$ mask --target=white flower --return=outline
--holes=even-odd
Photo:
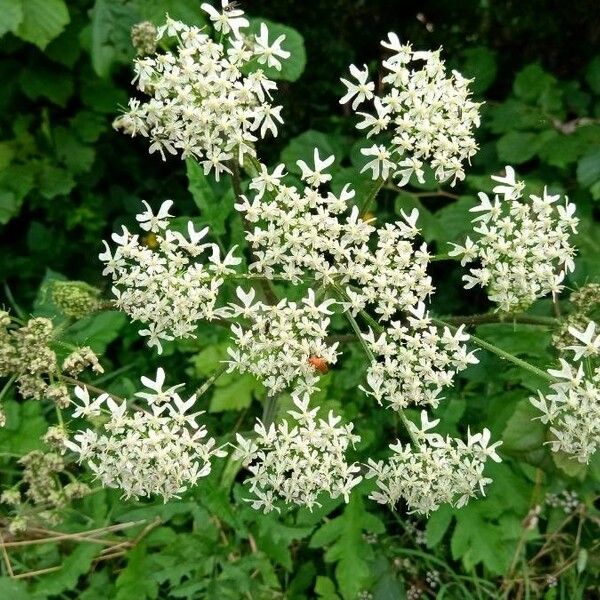
[[[548,369],[548,373],[559,380],[550,385],[551,392],[544,394],[538,391],[538,397],[531,397],[530,401],[541,413],[539,419],[545,424],[549,424],[552,436],[549,442],[552,451],[566,453],[581,463],[588,463],[592,455],[597,451],[600,438],[600,367],[585,371],[582,363],[575,366],[560,358],[561,369]],[[584,332],[575,331],[585,346],[575,349],[576,360],[590,360],[589,356],[597,356],[598,352],[585,355],[589,343],[593,349],[600,342],[594,338],[595,323]]]
[[[514,169],[507,165],[505,177],[492,176],[493,180],[501,184],[494,187],[495,196],[492,200],[486,193],[479,193],[480,204],[469,210],[478,214],[473,220],[473,231],[478,237],[474,241],[468,236],[464,246],[454,244],[450,256],[461,256],[461,264],[476,261],[478,266],[462,277],[468,289],[478,285],[487,288],[489,299],[498,304],[498,310],[509,313],[524,310],[537,299],[549,294],[555,295],[562,290],[565,275],[573,270],[575,250],[570,244],[570,234],[576,231],[578,220],[573,216],[576,206],[567,202],[564,207],[556,204],[560,196],[548,194],[545,188],[542,197],[530,195],[528,201],[522,197],[523,182],[516,181]]]
[[[137,59],[134,64],[136,74],[134,80],[139,90],[150,96],[146,102],[130,99],[128,112],[116,119],[114,126],[133,136],[138,135],[149,138],[149,152],[159,152],[164,160],[167,154],[174,155],[180,154],[183,159],[192,157],[202,165],[206,174],[213,172],[218,180],[222,174],[232,172],[226,162],[235,159],[242,165],[245,155],[256,156],[254,143],[269,132],[277,136],[276,123],[281,123],[281,107],[270,104],[271,94],[278,86],[259,69],[254,69],[246,75],[246,66],[255,59],[260,63],[280,65],[276,57],[285,58],[290,54],[280,49],[281,36],[270,46],[265,46],[269,32],[265,25],[261,24],[261,35],[254,40],[240,36],[239,29],[248,25],[242,11],[223,0],[221,13],[206,3],[201,6],[209,15],[216,29],[224,34],[233,33],[226,46],[215,42],[197,27],[192,27],[169,19],[166,26],[159,29],[159,37],[166,35],[176,37],[178,42],[175,50],[153,56]]]
[[[295,394],[292,399],[297,409],[288,411],[291,419],[282,421],[266,430],[260,420],[255,427],[256,438],[249,440],[237,433],[237,446],[234,457],[243,460],[251,474],[245,481],[254,497],[248,500],[255,509],[261,509],[266,513],[279,509],[274,503],[279,498],[287,504],[306,506],[311,510],[316,506],[320,506],[319,499],[325,493],[334,499],[341,496],[348,503],[351,490],[361,481],[360,468],[357,464],[349,464],[344,456],[349,447],[360,441],[360,437],[352,433],[353,424],[341,425],[341,418],[330,411],[326,420],[316,418],[319,408],[309,409],[309,395],[305,394],[303,398]]]
[[[479,104],[471,101],[467,80],[454,71],[451,75],[447,74],[439,52],[414,52],[410,46],[401,44],[396,34],[388,33],[389,41],[381,44],[393,53],[382,65],[389,72],[381,82],[388,87],[381,97],[374,97],[374,83],[367,83],[368,70],[360,71],[353,65],[349,66],[351,73],[358,80],[358,84],[342,79],[348,90],[340,102],[345,103],[354,98],[351,109],[355,110],[363,101],[374,98],[375,115],[359,112],[363,120],[356,125],[359,130],[367,130],[367,137],[387,133],[392,136],[384,145],[388,152],[385,160],[392,160],[393,164],[384,170],[386,178],[390,171],[397,178],[399,187],[406,185],[413,173],[421,183],[424,175],[423,167],[429,164],[439,182],[451,179],[452,186],[458,180],[464,179],[463,161],[469,161],[478,148],[472,134],[473,128],[479,126]],[[377,179],[381,175],[373,168],[373,178]]]
[[[361,153],[365,156],[371,156],[375,158],[364,165],[361,171],[361,173],[369,169],[372,169],[373,179],[378,179],[380,178],[386,180],[389,176],[390,170],[394,169],[395,163],[390,159],[391,157],[390,152],[382,145],[373,145],[372,147],[361,149]]]
[[[112,277],[116,307],[147,326],[139,331],[140,335],[148,337],[148,345],[162,351],[162,342],[180,338],[194,337],[198,322],[203,319],[212,320],[219,317],[220,313],[216,306],[218,292],[223,282],[222,277],[234,272],[233,267],[239,264],[241,258],[234,256],[235,247],[222,259],[217,245],[201,242],[208,232],[208,227],[196,232],[192,223],[188,222],[189,239],[180,233],[169,229],[169,209],[172,201],[166,201],[155,217],[150,209],[136,217],[142,226],[158,235],[148,242],[155,247],[143,244],[137,235],[132,235],[124,227],[122,235],[112,234],[117,246],[113,254],[105,242],[106,251],[98,256],[107,266],[103,273]],[[199,259],[206,251],[210,251],[206,264],[199,263]]]
[[[101,414],[101,408],[108,396],[106,393],[91,401],[87,387],[81,386],[76,386],[74,389],[74,394],[84,405],[78,405],[72,414],[73,418],[77,418],[81,417],[86,418],[92,416],[97,416]]]
[[[339,100],[340,104],[344,104],[354,98],[351,109],[356,110],[359,105],[366,100],[370,100],[374,96],[373,92],[375,88],[375,83],[367,81],[369,75],[367,66],[363,64],[364,70],[360,70],[354,65],[350,65],[350,71],[352,75],[357,81],[357,83],[352,82],[342,78],[341,81],[347,88],[347,93]]]
[[[266,64],[270,67],[274,67],[278,70],[281,70],[281,63],[277,57],[285,59],[290,58],[290,52],[286,51],[281,48],[281,44],[285,39],[286,35],[282,34],[270,45],[268,41],[269,33],[267,26],[261,22],[260,34],[255,36],[256,45],[253,52],[258,56],[258,60],[259,64]]]
[[[155,216],[150,206],[146,201],[141,201],[146,207],[146,212],[136,215],[136,219],[138,222],[141,229],[152,232],[157,233],[167,227],[169,220],[173,215],[169,215],[169,210],[173,204],[173,200],[167,200],[162,203],[158,212]]]
[[[313,154],[314,162],[314,169],[310,168],[305,161],[301,160],[296,161],[301,170],[301,178],[306,181],[309,185],[316,187],[331,180],[331,175],[323,172],[334,163],[335,157],[332,155],[322,160],[319,155],[319,151],[316,147]]]
[[[240,29],[245,28],[249,26],[249,21],[243,17],[244,13],[241,9],[233,8],[234,3],[230,4],[229,0],[221,0],[222,10],[220,13],[208,3],[201,4],[201,9],[208,13],[211,20],[214,24],[215,29],[225,35],[232,31],[234,38],[240,38]]]
[[[150,411],[139,410],[128,412],[126,402],[118,404],[106,394],[101,395],[90,404],[87,392],[75,391],[76,395],[90,406],[104,405],[111,417],[104,424],[100,435],[89,429],[75,434],[74,442],[66,440],[65,447],[79,455],[78,462],[86,462],[96,478],[106,487],[121,489],[125,498],[134,498],[161,495],[165,501],[177,496],[211,472],[211,458],[226,456],[225,452],[216,446],[214,438],[207,438],[207,429],[194,420],[201,412],[187,414],[195,402],[195,396],[184,402],[174,391],[178,386],[174,386],[169,392],[162,405],[150,402]],[[152,384],[159,391],[164,380],[164,372],[160,368],[155,382],[143,377],[145,385]]]
[[[475,435],[470,434],[466,444],[460,439],[448,437],[444,438],[439,434],[427,432],[437,424],[437,420],[429,422],[427,414],[424,410],[421,414],[422,423],[421,427],[411,426],[419,435],[416,449],[398,442],[389,446],[393,453],[387,461],[379,461],[369,460],[367,478],[376,478],[377,488],[369,497],[380,503],[394,506],[401,500],[405,501],[410,512],[415,512],[427,515],[446,502],[457,507],[464,506],[470,498],[480,493],[484,496],[484,487],[492,481],[482,475],[486,457],[499,463],[500,459],[495,450],[501,442],[489,445],[490,433],[487,429]]]
[[[328,346],[326,339],[329,324],[330,306],[337,302],[330,300],[317,304],[313,290],[308,290],[308,295],[299,303],[282,300],[274,307],[261,302],[253,303],[255,294],[253,290],[247,293],[238,287],[236,293],[242,304],[230,304],[230,315],[250,320],[249,328],[235,324],[231,326],[235,348],[229,348],[229,371],[250,372],[260,380],[272,396],[289,388],[296,392],[311,392],[316,389],[321,365],[333,365],[337,359],[337,343]]]
[[[580,332],[576,327],[571,326],[567,329],[569,333],[584,345],[575,345],[566,348],[574,351],[574,360],[579,360],[583,357],[599,356],[600,350],[600,335],[596,335],[596,322],[590,321],[584,332]]]

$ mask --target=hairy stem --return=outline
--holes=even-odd
[[[474,335],[470,335],[470,339],[478,346],[495,354],[501,358],[518,366],[543,379],[552,383],[556,382],[556,379],[548,373],[529,363]],[[448,327],[454,333],[458,328],[445,321],[440,319],[432,318],[433,322],[439,325]]]
[[[557,325],[558,321],[556,318],[524,314],[505,315],[494,313],[480,314],[461,316],[451,316],[443,317],[444,322],[454,325],[458,325],[462,324],[467,325],[493,324],[497,323],[512,324],[523,324],[540,325],[552,327]]]
[[[373,183],[368,192],[360,208],[360,215],[364,218],[370,210],[372,204],[381,188],[382,188],[386,180],[380,179],[376,179]]]
[[[225,364],[222,366],[202,384],[195,393],[196,397],[199,398],[213,385],[215,381],[219,378],[226,372],[228,368],[228,364]]]
[[[242,193],[241,182],[239,166],[236,160],[232,160],[230,164],[232,173],[231,178],[232,186],[237,200],[241,199]],[[265,279],[260,279],[259,284],[268,304],[273,305],[278,304],[278,299],[269,281]],[[245,233],[250,233],[250,225],[244,215],[241,215],[242,222]],[[250,246],[251,257],[253,261],[258,260]]]

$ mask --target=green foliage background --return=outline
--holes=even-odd
[[[178,502],[122,502],[116,492],[99,490],[66,513],[63,531],[77,531],[143,519],[145,523],[122,534],[133,539],[148,522],[156,525],[125,556],[98,562],[99,546],[73,541],[31,546],[10,554],[21,572],[62,564],[61,570],[19,581],[0,575],[0,598],[154,599],[159,598],[356,598],[366,590],[377,600],[403,598],[412,585],[428,598],[494,598],[503,577],[534,597],[591,598],[600,594],[596,497],[599,493],[600,461],[581,467],[545,450],[546,430],[533,416],[527,396],[545,383],[482,352],[479,364],[465,371],[438,411],[445,433],[456,434],[486,426],[501,440],[504,463],[488,468],[494,480],[487,497],[458,510],[443,507],[426,521],[377,507],[367,499],[369,484],[361,485],[348,506],[329,501],[313,513],[303,510],[276,516],[258,514],[249,507],[234,464],[224,464]],[[293,28],[286,32],[295,49],[291,68],[279,85],[285,125],[279,137],[258,149],[268,163],[306,158],[315,146],[337,154],[334,187],[349,181],[362,191],[360,144],[351,119],[337,103],[343,89],[338,80],[351,62],[369,64],[373,71],[380,56],[377,42],[391,29],[423,49],[444,45],[446,61],[474,80],[475,97],[485,101],[478,138],[481,148],[464,183],[449,195],[440,195],[436,183],[416,184],[399,194],[384,192],[375,210],[379,223],[394,218],[402,208],[419,207],[424,238],[441,254],[470,229],[469,214],[478,190],[490,191],[489,175],[512,163],[534,193],[545,184],[576,202],[581,223],[576,271],[567,284],[572,289],[600,278],[600,241],[596,220],[600,197],[600,16],[596,2],[391,2],[387,1],[269,2],[260,0],[243,6],[250,14]],[[142,198],[156,206],[165,198],[174,198],[177,212],[208,224],[228,244],[245,244],[227,184],[207,181],[195,165],[149,156],[144,141],[114,133],[110,124],[130,95],[131,25],[146,18],[160,24],[165,12],[190,23],[203,24],[197,1],[175,0],[0,0],[0,279],[4,284],[4,303],[24,313],[60,317],[44,292],[50,279],[82,280],[105,289],[97,257],[101,241],[121,224],[132,224]],[[89,344],[102,354],[107,374],[102,386],[122,396],[134,392],[139,375],[155,370],[157,363],[123,315],[106,310],[66,329],[66,341]],[[355,421],[362,439],[355,458],[385,456],[386,442],[399,435],[393,414],[373,407],[358,389],[364,362],[360,347],[349,344],[339,366],[323,378],[319,402]],[[202,325],[197,341],[170,343],[161,362],[173,383],[185,381],[191,393],[214,372],[225,355],[228,331]],[[210,429],[221,436],[260,414],[264,393],[251,376],[224,375],[204,401]],[[0,431],[0,452],[21,454],[41,446],[40,437],[55,417],[41,403],[14,398],[7,400],[8,425]],[[538,325],[479,325],[476,335],[545,369],[557,360],[548,330]],[[461,268],[453,263],[432,264],[437,290],[432,308],[440,315],[485,312],[490,308],[483,293],[465,292],[460,284]],[[546,508],[538,526],[525,531],[522,520],[546,492],[576,491],[585,506],[585,516],[566,524],[559,508]],[[1,455],[0,466],[2,488],[17,478],[13,461]],[[562,540],[546,557],[533,561],[537,550],[554,534]],[[544,578],[564,564],[557,587],[546,587]],[[426,572],[436,569],[443,581],[435,589],[427,583]],[[540,301],[531,312],[549,315],[549,302]]]

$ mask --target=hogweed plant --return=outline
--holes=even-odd
[[[176,219],[177,201],[165,200],[156,211],[147,202],[137,217],[139,231],[114,233],[99,256],[112,289],[112,305],[140,324],[139,336],[160,355],[166,342],[197,337],[200,322],[218,323],[231,330],[230,342],[223,365],[198,392],[183,400],[179,385],[165,388],[166,374],[159,366],[155,379],[141,378],[145,389],[124,400],[77,379],[83,368],[103,369],[90,348],[75,349],[60,366],[52,347],[52,322],[44,318],[21,322],[3,311],[0,316],[0,374],[26,398],[54,400],[60,419],[60,452],[50,460],[31,455],[26,461],[31,501],[39,502],[35,480],[63,469],[65,459],[85,463],[102,486],[120,489],[125,498],[157,495],[167,500],[202,482],[216,460],[226,457],[249,470],[246,499],[255,509],[280,511],[286,505],[318,507],[326,495],[348,502],[354,487],[364,479],[373,480],[372,500],[427,515],[445,503],[460,508],[491,485],[485,463],[501,461],[501,439],[493,440],[488,428],[456,438],[436,432],[440,419],[431,417],[460,372],[477,363],[481,351],[491,352],[549,382],[530,401],[551,431],[550,447],[586,464],[596,450],[600,426],[600,337],[592,320],[579,327],[571,322],[562,334],[564,352],[574,355],[546,372],[466,331],[475,322],[559,324],[552,318],[524,314],[536,299],[550,296],[555,304],[574,265],[575,250],[569,237],[578,229],[575,205],[545,189],[541,196],[527,195],[512,166],[493,176],[493,196],[480,192],[471,234],[446,255],[432,255],[421,234],[418,209],[403,211],[396,222],[377,223],[369,212],[382,187],[402,188],[431,174],[440,184],[461,182],[475,152],[480,103],[472,101],[468,79],[446,68],[440,51],[417,51],[392,32],[382,44],[384,76],[377,85],[366,67],[350,66],[341,103],[349,104],[368,143],[361,150],[370,185],[360,193],[348,182],[333,186],[331,169],[337,158],[318,148],[292,164],[269,167],[260,160],[256,143],[277,133],[283,122],[275,81],[266,73],[279,70],[289,57],[285,35],[274,36],[263,22],[256,34],[247,33],[250,24],[238,6],[223,0],[221,10],[202,4],[212,27],[200,28],[169,18],[159,29],[137,27],[136,38],[148,54],[134,59],[134,83],[143,97],[135,97],[113,126],[129,135],[147,138],[150,153],[158,152],[163,160],[187,159],[197,162],[205,176],[230,180],[247,248],[225,248],[209,228]],[[324,410],[316,400],[321,376],[342,359],[344,347],[332,332],[332,320],[342,318],[362,350],[365,362],[360,391],[404,426],[385,457],[372,457],[363,465],[352,458],[361,439],[343,415]],[[224,373],[251,374],[264,388],[264,413],[251,430],[217,442],[202,423],[199,397]],[[435,316],[428,307],[436,288],[428,268],[433,260],[460,260],[463,266],[474,263],[463,279],[467,289],[480,285],[497,311],[469,318]],[[53,491],[54,506],[83,491],[64,488]],[[74,290],[94,309],[106,302],[80,287]],[[282,417],[278,406],[289,392],[294,406]],[[19,506],[19,490],[3,493],[3,502]],[[87,419],[91,426],[74,432],[80,419]],[[420,412],[419,424],[410,418],[410,409]],[[233,286],[237,300],[230,301],[227,288]]]

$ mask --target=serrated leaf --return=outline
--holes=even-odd
[[[290,53],[290,57],[286,59],[281,59],[281,71],[265,65],[259,65],[260,67],[270,79],[278,80],[295,81],[302,75],[306,64],[306,54],[303,37],[299,32],[291,27],[260,18],[251,18],[249,27],[243,30],[244,35],[254,35],[259,34],[261,22],[268,26],[269,34],[269,43],[271,43],[280,36],[285,34],[285,38],[281,44],[282,49]],[[253,63],[252,70],[256,69],[255,63]]]
[[[87,543],[80,543],[64,558],[61,569],[55,572],[45,575],[39,583],[37,587],[39,592],[49,595],[57,595],[69,590],[74,590],[77,586],[80,577],[89,571],[93,558],[100,552],[101,547],[95,544]]]
[[[65,107],[67,102],[72,95],[74,90],[73,80],[71,74],[62,68],[48,68],[30,67],[23,70],[21,74],[20,81],[21,87],[26,96],[33,100],[44,97],[60,107]]]
[[[496,145],[499,159],[504,162],[511,164],[521,164],[533,158],[542,144],[542,141],[537,134],[528,132],[510,131],[499,139]]]
[[[65,169],[53,165],[48,163],[43,163],[39,171],[37,183],[41,194],[43,197],[50,200],[57,196],[66,195],[75,187],[75,182],[70,172]]]
[[[569,477],[583,479],[587,471],[587,465],[578,461],[576,458],[561,451],[551,453],[552,460],[557,467],[559,469]]]
[[[263,388],[252,375],[245,374],[243,375],[237,375],[232,382],[227,385],[220,385],[215,387],[210,403],[209,412],[213,413],[234,410],[241,410],[250,406],[254,397],[255,393]]]
[[[329,546],[325,554],[325,562],[336,562],[335,572],[339,588],[345,600],[352,600],[356,598],[360,590],[364,588],[371,574],[370,562],[373,558],[373,548],[363,540],[363,531],[382,533],[385,529],[383,523],[372,514],[366,511],[360,494],[355,492],[351,498],[342,515],[324,524],[313,536],[310,542],[310,547],[318,547]]]
[[[468,210],[477,205],[477,201],[472,196],[463,196],[434,213],[435,219],[438,225],[437,230],[437,241],[442,242],[456,242],[462,240],[465,234],[471,231],[472,227],[471,223],[472,215]]]
[[[17,36],[26,41],[35,44],[42,50],[55,38],[62,32],[70,20],[69,14],[67,6],[63,0],[20,0],[22,11],[22,18],[17,26],[13,31]]]

